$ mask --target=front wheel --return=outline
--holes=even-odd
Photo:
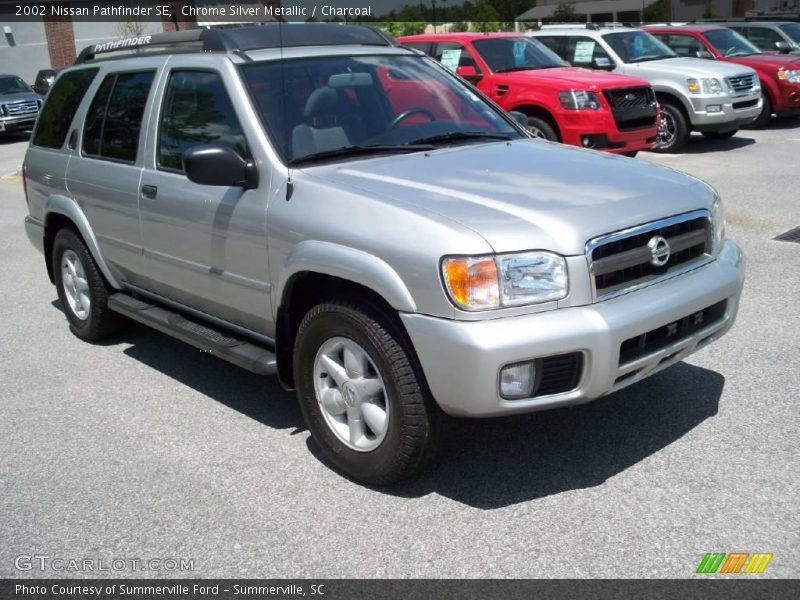
[[[527,129],[534,137],[551,141],[558,142],[559,140],[557,133],[554,129],[546,120],[536,117],[529,116],[527,119]]]
[[[436,425],[437,411],[398,334],[383,315],[345,303],[328,303],[313,307],[303,319],[297,334],[294,353],[294,367],[298,398],[303,416],[312,436],[332,464],[350,478],[369,484],[390,485],[419,471],[431,458],[438,438]]]
[[[653,151],[661,153],[673,153],[678,151],[686,142],[689,136],[689,129],[683,113],[679,108],[671,104],[664,103],[661,107],[661,116],[658,129],[657,138],[657,143]]]
[[[773,107],[769,97],[765,94],[763,94],[762,99],[763,100],[762,109],[757,118],[751,123],[749,127],[754,128],[761,128],[767,126],[770,122],[773,111]]]

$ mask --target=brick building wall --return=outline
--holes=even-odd
[[[46,38],[49,55],[52,68],[61,68],[73,64],[76,58],[76,50],[74,33],[72,21],[70,17],[52,17],[48,16],[43,19]]]

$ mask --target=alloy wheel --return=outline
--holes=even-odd
[[[62,281],[64,293],[71,310],[76,317],[81,320],[86,320],[89,316],[91,308],[91,302],[89,288],[84,267],[78,256],[73,250],[68,249],[63,253],[61,261]]]

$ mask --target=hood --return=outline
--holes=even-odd
[[[41,100],[42,96],[32,91],[28,92],[24,92],[7,94],[0,94],[0,103],[6,104],[10,103],[33,100]]]
[[[637,67],[648,71],[673,74],[677,76],[684,76],[688,78],[699,78],[703,77],[720,78],[741,75],[751,70],[749,68],[736,64],[697,58],[680,57],[663,59],[638,63],[628,63],[625,67],[632,68]]]
[[[756,69],[763,69],[775,72],[781,69],[789,70],[800,69],[800,56],[794,55],[770,54],[755,54],[750,56],[732,57],[727,60],[733,63],[740,64]]]
[[[574,67],[560,67],[554,68],[495,74],[496,78],[507,77],[509,82],[520,83],[530,82],[531,85],[540,85],[545,84],[566,89],[572,89],[599,90],[620,87],[643,86],[651,86],[648,81],[629,76]]]
[[[700,208],[710,208],[715,193],[709,186],[684,174],[646,162],[539,140],[526,139],[517,141],[472,144],[428,152],[375,158],[305,168],[303,174],[324,179],[327,185],[339,186],[391,203],[401,204],[421,213],[438,214],[469,228],[484,238],[496,252],[547,249],[566,255],[583,255],[585,242],[596,236],[646,222]]]

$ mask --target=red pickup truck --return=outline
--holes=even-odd
[[[398,37],[398,41],[404,46],[420,50],[438,60],[446,67],[472,83],[481,91],[507,111],[518,111],[526,114],[529,129],[535,135],[549,140],[631,156],[640,150],[653,148],[656,142],[659,111],[654,92],[647,80],[571,67],[539,41],[515,33],[446,33]]]
[[[726,61],[751,67],[758,73],[763,95],[763,110],[752,126],[758,127],[766,125],[774,112],[780,117],[800,115],[800,56],[763,53],[749,41],[734,31],[725,27],[714,25],[693,25],[659,25],[647,26],[643,28],[667,45],[680,56],[687,56]]]

